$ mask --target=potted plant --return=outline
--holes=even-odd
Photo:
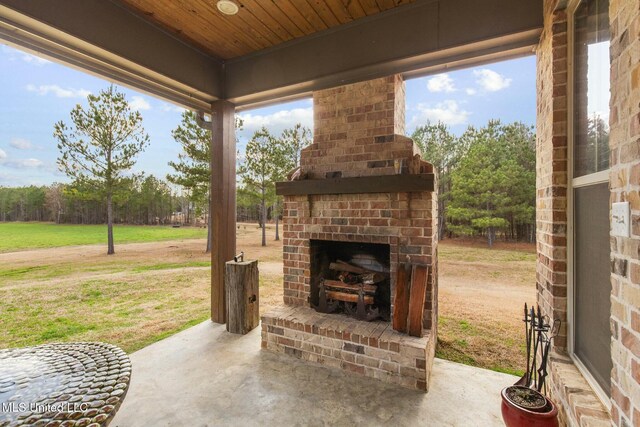
[[[523,386],[514,385],[506,387],[502,390],[502,416],[505,423],[508,427],[558,427],[557,415],[558,411],[554,403],[541,393],[532,388]]]
[[[525,333],[527,356],[527,370],[523,376],[516,384],[504,388],[501,393],[502,401],[502,416],[507,427],[558,427],[557,411],[556,405],[542,392],[546,390],[547,365],[550,346],[552,340],[559,330],[560,323],[557,319],[550,327],[548,320],[542,316],[538,306],[537,314],[533,307],[529,311],[525,303],[524,312]]]

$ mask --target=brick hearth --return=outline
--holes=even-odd
[[[427,391],[430,371],[427,367],[427,360],[432,361],[436,343],[429,331],[421,338],[407,336],[393,330],[389,322],[363,322],[341,315],[319,313],[310,308],[285,306],[271,312],[262,317],[262,347],[277,352],[283,353],[309,361],[332,367],[339,368],[362,375],[410,388]]]

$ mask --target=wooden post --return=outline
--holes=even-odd
[[[227,318],[224,277],[225,263],[233,259],[236,249],[236,155],[235,132],[235,105],[229,102],[221,100],[212,103],[212,126],[211,173],[211,199],[210,210],[212,217],[211,283],[211,318],[214,323],[225,323]]]
[[[231,261],[227,262],[225,275],[227,303],[228,312],[227,331],[239,334],[245,334],[259,325],[259,281],[258,260],[254,261],[243,261],[239,262]]]

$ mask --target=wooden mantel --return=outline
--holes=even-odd
[[[376,193],[421,192],[429,192],[434,191],[434,176],[431,172],[427,174],[406,174],[343,178],[311,179],[295,181],[280,182],[276,183],[276,194],[281,195],[301,195],[324,194],[353,194]]]

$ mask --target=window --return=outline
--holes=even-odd
[[[609,154],[608,133],[610,86],[609,79],[610,71],[609,48],[610,42],[608,12],[609,0],[589,0],[580,2],[574,13],[573,64],[573,87],[574,109],[573,113],[574,135],[574,178],[609,169]]]
[[[608,402],[612,364],[610,323],[611,303],[609,228],[609,125],[610,69],[608,0],[576,0],[571,5],[569,17],[570,27],[571,90],[570,115],[571,125],[570,152],[572,176],[570,180],[569,205],[571,210],[569,239],[570,307],[571,354],[577,365],[603,401]]]

